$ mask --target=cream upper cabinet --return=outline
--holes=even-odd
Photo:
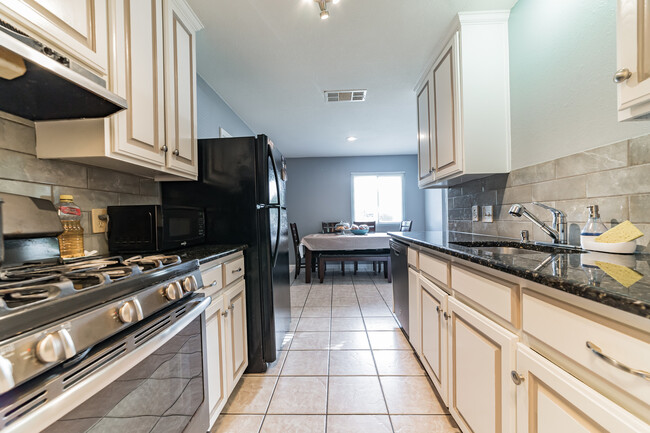
[[[427,183],[434,179],[433,171],[435,164],[433,158],[435,150],[431,148],[432,143],[431,139],[430,116],[430,79],[427,79],[423,85],[418,89],[417,94],[418,130],[418,152],[419,174],[419,183]]]
[[[510,374],[512,379],[517,385],[517,431],[523,433],[558,433],[562,432],[581,433],[625,432],[650,432],[650,426],[634,416],[527,347],[519,343],[516,357],[517,369]]]
[[[87,67],[95,74],[105,78],[108,73],[108,63],[107,0],[3,0],[0,4],[0,17],[11,22],[28,34],[64,55],[68,56]]]
[[[165,164],[165,116],[163,45],[163,0],[142,1],[138,0],[115,1],[114,22],[116,36],[115,41],[116,54],[114,63],[115,71],[113,82],[114,91],[127,99],[129,108],[113,116],[111,120],[116,139],[112,143],[114,152],[161,166]]]
[[[422,345],[421,358],[424,367],[445,404],[449,404],[448,395],[448,335],[447,324],[448,320],[447,305],[448,295],[425,277],[421,276],[419,280],[419,289],[421,308]]]
[[[456,138],[459,133],[460,116],[459,107],[460,79],[458,75],[459,70],[458,61],[459,57],[458,42],[458,34],[456,32],[435,63],[433,70],[433,108],[432,112],[433,138],[435,153],[435,171],[436,178],[443,178],[462,171],[462,148],[460,141]]]
[[[111,49],[109,89],[128,100],[128,108],[108,118],[36,122],[37,157],[66,159],[128,172],[161,180],[197,179],[195,34],[202,26],[184,0],[121,0],[109,2]]]
[[[510,106],[509,83],[508,11],[460,13],[434,59],[416,87],[418,107],[420,188],[437,186],[441,187],[494,173],[506,173],[510,171]],[[429,153],[426,152],[426,141],[422,139],[426,130],[426,122],[423,115],[427,93],[429,113]],[[426,176],[427,168],[434,172]]]
[[[516,392],[515,385],[510,377],[510,372],[515,369],[515,355],[517,336],[508,331],[465,305],[450,297],[448,301],[449,369],[449,410],[463,431],[477,433],[512,433],[516,432],[515,419],[515,410]]]
[[[650,118],[650,2],[643,0],[618,0],[617,17],[617,70],[614,76],[614,81],[618,87],[618,120],[646,120]]]
[[[195,33],[203,27],[194,14],[184,1],[178,0],[165,0],[164,18],[165,60],[166,133],[166,140],[168,148],[167,157],[167,166],[172,170],[196,175],[198,171],[197,161],[196,70],[196,50]]]

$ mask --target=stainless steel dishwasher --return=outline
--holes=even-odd
[[[408,337],[409,334],[409,301],[408,278],[408,260],[407,255],[408,249],[407,245],[391,239],[390,242],[391,265],[395,314],[401,327]]]

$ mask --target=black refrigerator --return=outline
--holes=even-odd
[[[286,208],[286,164],[283,156],[266,136],[204,139],[198,141],[198,182],[162,182],[162,205],[198,206],[204,207],[206,216],[206,242],[217,244],[246,244],[245,256],[248,346],[249,365],[247,373],[266,372],[267,364],[276,360],[278,351],[289,328],[290,319],[289,226]]]

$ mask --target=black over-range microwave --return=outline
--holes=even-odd
[[[205,215],[203,209],[192,207],[163,207],[159,205],[133,205],[129,206],[107,206],[108,222],[108,243],[110,252],[127,252],[148,253],[173,249],[204,243],[205,239]]]

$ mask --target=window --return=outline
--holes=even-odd
[[[402,221],[404,212],[403,189],[403,185],[404,173],[382,173],[380,174],[352,174],[352,195],[353,221],[375,221],[379,224],[384,223],[398,223]]]

